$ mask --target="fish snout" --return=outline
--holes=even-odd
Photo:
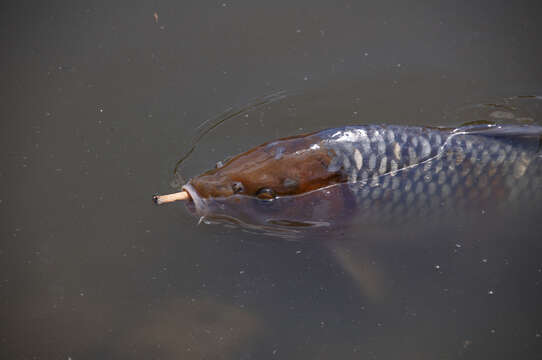
[[[233,181],[227,177],[220,177],[208,175],[192,179],[191,184],[198,193],[202,198],[221,198],[231,196],[237,193],[242,192],[244,188],[242,183],[238,181]]]

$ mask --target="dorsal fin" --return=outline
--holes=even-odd
[[[537,138],[542,136],[542,126],[532,125],[503,124],[503,125],[491,123],[477,123],[475,124],[470,124],[462,126],[453,130],[452,133],[460,133],[485,136],[498,137],[508,137],[531,138]]]
[[[490,137],[511,144],[519,145],[536,153],[542,152],[542,126],[534,125],[527,125],[505,124],[501,125],[495,124],[487,124],[483,125],[470,125],[460,127],[452,131],[452,134],[460,134]]]

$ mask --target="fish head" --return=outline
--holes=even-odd
[[[329,227],[334,217],[345,218],[344,186],[346,179],[340,169],[329,166],[336,153],[325,147],[320,136],[313,134],[287,138],[263,144],[237,156],[213,169],[193,178],[182,188],[190,194],[191,201],[187,205],[190,211],[209,222],[232,222],[243,227],[283,235],[292,231],[297,233],[300,229]]]
[[[344,180],[340,171],[329,171],[329,164],[334,154],[319,144],[321,139],[315,134],[288,138],[266,143],[234,157],[224,164],[218,163],[217,167],[194,178],[190,181],[191,188],[202,198],[224,198],[234,195],[252,196],[264,200],[271,200],[277,197],[303,194]]]

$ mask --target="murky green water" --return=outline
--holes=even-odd
[[[536,3],[460,5],[340,2],[331,6],[324,2],[277,3],[219,2],[212,4],[167,1],[162,3],[57,3],[40,6],[6,5],[1,17],[3,60],[0,191],[1,232],[0,255],[0,353],[3,358],[76,359],[114,358],[209,359],[325,359],[329,358],[476,359],[537,359],[542,352],[542,256],[540,210],[535,206],[500,214],[484,213],[470,219],[433,224],[416,223],[404,228],[357,227],[326,240],[287,241],[220,226],[199,225],[180,203],[156,208],[150,201],[152,193],[172,191],[174,165],[188,149],[201,124],[230,108],[243,109],[254,100],[283,90],[289,96],[234,116],[203,138],[178,171],[187,179],[213,166],[215,162],[274,138],[351,124],[390,123],[401,125],[454,126],[481,119],[542,123],[542,101],[517,95],[542,95],[541,52],[536,40],[541,31]]]

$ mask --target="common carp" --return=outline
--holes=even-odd
[[[291,231],[298,232],[308,228],[331,228],[354,221],[366,224],[382,224],[404,222],[417,217],[438,214],[445,216],[462,213],[470,209],[485,211],[542,198],[542,127],[537,125],[495,124],[474,124],[453,129],[407,126],[381,125],[352,126],[330,129],[268,142],[236,156],[187,182],[180,193],[153,197],[156,203],[187,199],[188,208],[205,221],[226,220],[248,227],[278,233]]]

